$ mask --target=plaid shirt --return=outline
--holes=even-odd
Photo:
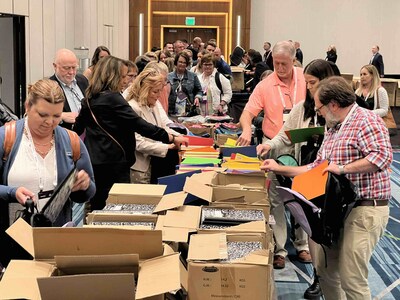
[[[349,180],[358,187],[361,199],[383,200],[390,199],[391,194],[389,168],[393,159],[393,155],[388,131],[381,117],[369,110],[365,109],[357,106],[350,115],[342,130],[340,130],[340,125],[330,129],[326,133],[323,143],[319,151],[315,162],[310,165],[311,169],[322,162],[322,160],[327,159],[336,164],[346,165],[360,159],[365,158],[371,163],[377,166],[379,170],[372,173],[368,173],[346,174]]]

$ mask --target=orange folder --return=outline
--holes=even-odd
[[[293,178],[292,185],[292,189],[302,194],[306,199],[310,200],[325,194],[325,190],[328,176],[328,171],[323,176],[322,172],[329,164],[327,160],[324,160],[321,164],[314,168],[304,173],[298,175]]]

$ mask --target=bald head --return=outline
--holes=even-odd
[[[66,85],[70,85],[76,76],[78,64],[78,60],[74,52],[68,49],[59,49],[56,53],[53,65],[54,66],[55,74],[59,80],[66,84]]]

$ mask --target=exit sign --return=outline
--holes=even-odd
[[[194,26],[195,24],[195,17],[186,17],[185,21],[185,25],[188,26]]]

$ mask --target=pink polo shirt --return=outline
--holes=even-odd
[[[264,109],[264,118],[262,126],[262,129],[265,136],[271,139],[276,135],[277,135],[283,124],[283,113],[285,109],[289,110],[296,104],[305,99],[306,93],[306,85],[303,73],[303,69],[294,67],[293,78],[289,87],[281,81],[275,72],[260,82],[258,84],[251,95],[244,109],[252,114],[252,115],[257,116],[260,111]],[[297,77],[297,85],[294,79]]]

